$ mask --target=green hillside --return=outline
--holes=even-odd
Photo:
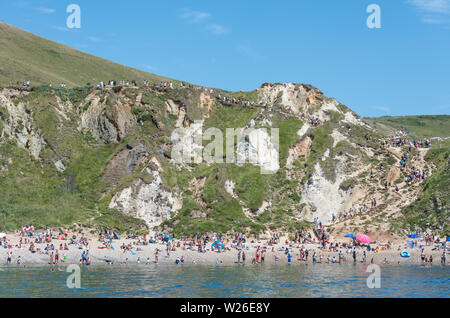
[[[68,87],[83,86],[87,83],[95,84],[101,81],[116,80],[135,80],[140,83],[144,80],[156,81],[167,80],[166,78],[139,70],[124,66],[104,59],[87,54],[64,45],[45,39],[4,23],[0,21],[0,86],[8,86],[11,81],[14,85],[17,81],[22,82],[30,79],[33,85],[57,85],[63,81]]]
[[[439,142],[425,157],[427,163],[436,167],[432,176],[424,182],[417,200],[403,209],[403,216],[394,222],[393,225],[404,224],[412,231],[425,228],[431,224],[441,224],[445,233],[449,233],[450,209],[450,139]]]
[[[149,229],[165,230],[176,235],[194,235],[199,232],[244,232],[256,235],[270,231],[282,231],[291,234],[304,232],[311,227],[310,221],[320,213],[326,218],[338,213],[351,204],[368,204],[372,198],[377,197],[378,206],[369,213],[335,224],[336,233],[386,231],[394,235],[403,235],[405,230],[416,231],[430,229],[448,232],[449,210],[449,139],[434,142],[431,150],[387,148],[376,141],[401,129],[409,130],[411,136],[424,137],[449,136],[450,116],[420,116],[371,118],[365,119],[376,131],[363,124],[356,114],[310,85],[296,84],[267,84],[251,92],[231,92],[176,85],[172,88],[156,86],[142,87],[142,79],[158,82],[166,79],[89,55],[39,37],[5,24],[0,24],[0,86],[8,86],[9,81],[32,80],[32,88],[0,88],[0,231],[14,231],[27,224],[32,224],[37,228],[111,228],[120,232],[143,233]],[[204,162],[175,164],[171,154],[175,144],[172,133],[180,128],[189,128],[184,132],[193,136],[191,129],[196,121],[203,122],[202,131],[215,127],[225,135],[227,128],[279,128],[279,169],[273,174],[262,174],[259,166],[254,164],[208,163]],[[429,178],[410,187],[403,181],[405,176],[398,170],[400,156],[407,152],[411,163],[425,169]],[[111,80],[136,80],[141,87],[95,87],[95,82]],[[245,155],[250,146],[249,138],[241,138],[231,144],[233,152]],[[388,179],[400,187],[400,192],[386,191],[384,184]],[[322,118],[318,126],[311,124],[311,118]],[[298,114],[289,107],[292,103],[299,108]],[[58,82],[65,82],[69,88],[58,87]],[[359,198],[353,199],[352,191],[359,192]],[[284,102],[294,97],[291,104]]]
[[[450,137],[450,115],[432,115],[428,116],[411,116],[393,117],[385,116],[387,117],[367,118],[363,120],[381,133],[389,135],[393,134],[400,129],[405,129],[409,131],[411,137],[421,138],[444,137]]]

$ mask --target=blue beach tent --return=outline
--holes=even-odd
[[[211,248],[215,247],[219,248],[220,247],[220,243],[223,250],[224,248],[224,244],[219,241],[215,241],[212,245]]]

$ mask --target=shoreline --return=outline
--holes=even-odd
[[[220,267],[224,268],[241,267],[259,268],[282,266],[290,267],[315,266],[320,266],[324,265],[331,266],[353,266],[357,267],[361,265],[368,266],[372,264],[358,262],[354,263],[350,261],[338,263],[328,263],[298,262],[299,261],[289,264],[286,262],[255,264],[248,263],[244,264],[230,263],[224,263],[220,264],[212,263],[201,263],[191,264],[193,263],[176,264],[171,262],[161,263],[155,263],[153,262],[148,265],[144,263],[138,264],[134,263],[124,264],[117,264],[109,265],[103,262],[92,262],[91,265],[80,265],[78,264],[65,262],[58,265],[51,265],[47,263],[29,263],[20,265],[14,264],[8,265],[0,264],[0,273],[9,269],[40,269],[44,268],[51,269],[53,268],[55,272],[65,272],[68,266],[73,265],[79,265],[81,269],[98,268],[155,268],[159,266],[167,268],[186,267],[190,268],[201,267]],[[428,263],[424,264],[420,262],[404,262],[402,263],[389,263],[373,264],[383,267],[395,267],[408,266],[428,268],[447,268],[450,264],[443,265],[439,262],[431,265]]]

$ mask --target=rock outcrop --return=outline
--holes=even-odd
[[[159,171],[147,169],[147,172],[153,177],[152,180],[147,182],[140,178],[136,180],[129,186],[116,193],[108,206],[112,209],[116,209],[128,215],[144,220],[150,229],[159,225],[164,221],[173,217],[182,206],[182,201],[174,194],[164,190]]]
[[[122,140],[136,124],[136,119],[131,112],[131,107],[128,105],[123,105],[118,99],[112,105],[108,105],[108,103],[100,103],[100,96],[92,95],[85,100],[90,104],[88,109],[82,114],[79,129],[85,132],[89,132],[96,140],[107,144],[117,142]]]
[[[41,151],[45,145],[44,139],[36,128],[33,123],[34,121],[31,112],[27,110],[24,103],[20,102],[16,105],[12,99],[25,96],[29,93],[25,92],[5,89],[0,91],[0,112],[3,107],[3,113],[2,117],[4,118],[2,124],[3,128],[0,132],[0,137],[4,138],[6,137],[14,139],[20,148],[27,149],[34,158],[38,159]]]

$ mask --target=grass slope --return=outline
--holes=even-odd
[[[379,131],[387,135],[390,135],[401,128],[407,129],[410,133],[411,137],[421,138],[442,137],[450,137],[450,115],[432,115],[430,116],[415,116],[393,117],[366,118],[363,120]]]
[[[435,145],[425,157],[426,162],[433,164],[436,168],[431,177],[425,180],[418,198],[415,202],[403,209],[403,218],[397,221],[405,224],[412,231],[420,231],[428,228],[442,230],[448,237],[450,233],[449,223],[450,219],[450,211],[449,207],[450,203],[450,140],[447,139]]]
[[[88,83],[95,84],[101,81],[116,80],[135,80],[141,83],[144,79],[156,82],[168,79],[163,77],[128,67],[100,58],[82,52],[61,44],[42,38],[0,21],[0,86],[7,86],[11,80],[13,84],[31,79],[33,85],[46,85],[50,83],[54,86],[64,81],[68,87],[82,86]]]

